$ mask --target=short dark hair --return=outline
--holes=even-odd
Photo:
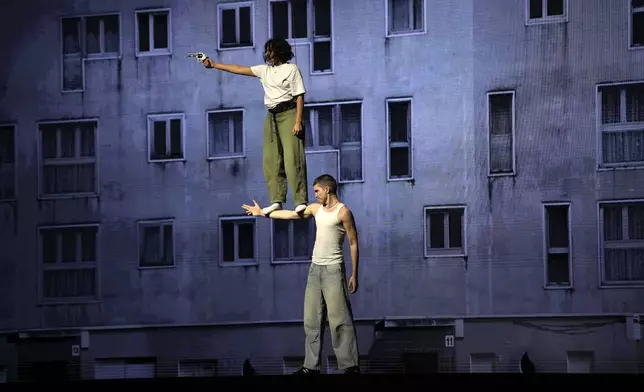
[[[267,41],[265,45],[264,52],[264,61],[267,63],[269,59],[266,56],[266,52],[270,49],[273,55],[274,59],[282,63],[285,63],[291,60],[294,56],[291,46],[285,39],[274,38]]]
[[[334,177],[328,174],[324,174],[319,176],[313,181],[313,186],[318,185],[322,187],[329,187],[329,191],[332,195],[337,193],[337,182]]]

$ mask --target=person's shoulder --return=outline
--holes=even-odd
[[[342,205],[340,209],[339,214],[342,218],[342,216],[350,217],[353,215],[351,209],[344,203],[342,203]]]

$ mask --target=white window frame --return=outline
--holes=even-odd
[[[387,98],[385,101],[385,133],[387,150],[386,157],[387,182],[414,181],[414,144],[415,136],[414,127],[415,123],[414,118],[414,105],[412,97],[400,97],[398,98]],[[392,144],[390,141],[391,126],[390,121],[390,103],[399,103],[401,102],[407,102],[409,105],[409,140],[408,144],[409,152],[409,176],[405,177],[391,177],[391,147],[402,146],[406,143],[397,142]]]
[[[38,297],[40,305],[60,305],[75,304],[96,303],[100,302],[101,294],[100,276],[101,272],[100,266],[101,264],[101,226],[99,223],[85,223],[83,224],[43,225],[38,227],[37,231],[38,237],[37,241],[38,245],[38,263],[39,267],[38,284]],[[66,268],[66,266],[60,267],[59,265],[46,267],[44,261],[42,235],[45,230],[57,230],[71,228],[86,228],[88,227],[95,227],[97,231],[96,234],[96,260],[94,263],[88,262],[83,262],[82,266],[77,263]],[[79,270],[82,269],[95,269],[95,294],[90,297],[56,298],[44,298],[44,271],[49,270]],[[62,250],[57,249],[58,253]]]
[[[258,265],[258,250],[259,244],[257,219],[253,216],[221,216],[218,223],[219,233],[219,263],[221,267],[241,267],[254,266]],[[253,225],[253,236],[254,234],[253,242],[254,250],[252,259],[237,259],[239,240],[238,242],[239,223],[247,223],[249,220]],[[234,223],[234,248],[235,260],[226,262],[223,260],[224,254],[223,240],[224,236],[222,223],[225,221],[229,221]]]
[[[287,40],[292,46],[295,57],[295,61],[297,61],[297,46],[309,46],[309,72],[310,76],[315,76],[332,75],[335,71],[335,41],[334,37],[335,33],[335,29],[334,6],[335,0],[329,0],[330,4],[330,18],[331,32],[330,37],[315,37],[314,30],[315,17],[313,0],[305,0],[307,4],[307,38],[290,38],[292,21],[292,16],[290,0],[268,0],[268,31],[267,36],[272,39],[272,29],[273,25],[272,10],[271,4],[277,2],[289,2],[288,24],[289,36]],[[324,71],[314,71],[314,52],[313,48],[315,42],[330,42],[331,60],[330,65],[332,70]]]
[[[274,226],[277,220],[271,220],[270,225],[271,261],[272,264],[287,264],[310,263],[312,260],[312,254],[308,255],[305,257],[299,258],[291,257],[287,259],[281,259],[279,260],[275,258],[275,253],[274,240],[276,235]],[[284,222],[288,222],[289,227],[288,230],[289,253],[292,254],[294,245],[293,241],[296,236],[294,225],[295,220],[284,220]],[[309,235],[312,235],[311,242],[311,251],[315,243],[315,231],[311,229],[311,225],[313,225],[312,218],[304,220],[309,224]]]
[[[625,199],[621,200],[602,200],[597,202],[597,214],[598,246],[599,261],[598,265],[599,271],[598,270],[599,284],[600,288],[605,289],[644,288],[644,280],[640,281],[612,281],[608,282],[606,279],[604,265],[605,261],[604,252],[604,230],[603,207],[615,204],[644,203],[644,199]],[[628,224],[621,228],[623,231],[628,229]],[[628,223],[628,219],[622,221]]]
[[[94,198],[100,196],[100,172],[99,168],[100,162],[99,158],[100,154],[99,150],[100,146],[99,136],[100,132],[100,123],[98,118],[82,118],[78,119],[43,121],[36,122],[37,128],[37,135],[38,173],[38,200],[45,200],[83,198]],[[94,157],[72,158],[49,158],[55,161],[60,160],[68,164],[80,164],[94,162],[95,191],[91,192],[82,192],[59,194],[45,194],[43,185],[44,177],[44,162],[42,156],[43,149],[42,142],[42,131],[40,127],[43,125],[75,123],[83,123],[86,122],[91,122],[95,124],[94,131],[94,149],[95,153]],[[53,165],[58,165],[58,163],[53,163]],[[79,148],[79,143],[76,147]]]
[[[218,375],[218,370],[219,364],[217,359],[191,359],[185,358],[177,361],[177,376],[182,378],[187,377],[214,377]],[[210,366],[214,367],[214,374],[210,375],[194,375],[190,374],[193,369],[187,369],[190,365],[195,365],[199,366],[201,372],[204,366]],[[191,372],[184,372],[184,370],[187,370]]]
[[[66,94],[71,93],[84,92],[86,80],[85,77],[85,61],[122,59],[123,45],[122,23],[123,19],[120,12],[110,12],[106,13],[98,13],[60,16],[59,26],[60,40],[61,44],[59,52],[60,58],[61,93]],[[81,69],[82,87],[79,89],[74,89],[66,90],[64,87],[64,62],[63,45],[64,41],[63,22],[66,19],[76,19],[80,19],[80,44],[81,52],[79,55],[81,59]],[[106,52],[90,54],[86,53],[86,39],[87,33],[86,22],[87,18],[96,17],[106,17],[108,16],[117,16],[119,26],[118,30],[119,38],[119,48],[118,52]],[[100,28],[100,46],[104,48],[104,24],[101,19]]]
[[[365,161],[364,157],[365,152],[364,143],[365,138],[364,131],[364,106],[363,101],[357,100],[353,100],[349,101],[335,101],[325,102],[305,103],[304,107],[307,108],[323,107],[334,106],[334,114],[338,107],[349,104],[360,104],[360,123],[361,139],[360,143],[361,153],[361,164],[362,178],[359,180],[341,180],[341,167],[340,148],[316,147],[317,142],[314,140],[319,140],[317,130],[314,124],[312,127],[314,129],[304,130],[308,133],[307,137],[313,137],[314,143],[313,147],[304,149],[306,154],[318,154],[335,153],[337,157],[337,179],[338,184],[342,184],[361,183],[365,182]],[[334,143],[338,135],[334,128]],[[340,145],[339,138],[336,144]]]
[[[596,85],[595,94],[596,99],[595,103],[596,139],[597,146],[596,153],[597,171],[627,170],[637,168],[637,169],[644,168],[644,161],[629,163],[603,163],[603,134],[604,130],[625,132],[636,131],[644,129],[644,122],[634,122],[632,123],[624,122],[616,124],[602,124],[602,96],[601,89],[605,87],[613,87],[617,86],[624,87],[634,84],[644,84],[644,79],[638,79],[638,80],[622,82],[602,83]],[[621,116],[626,116],[626,104],[624,101],[625,95],[622,90],[620,102],[620,108]]]
[[[590,351],[567,351],[567,360],[566,362],[567,366],[566,373],[573,374],[580,374],[577,372],[571,372],[571,359],[581,359],[589,361],[589,373],[594,373],[594,364],[595,360],[594,356],[594,352]]]
[[[159,269],[166,269],[175,268],[177,263],[176,256],[177,258],[176,239],[177,234],[176,231],[176,220],[173,218],[164,218],[162,219],[150,219],[137,221],[137,259],[136,263],[139,270]],[[160,227],[160,246],[163,250],[165,247],[163,227],[169,224],[172,228],[172,248],[173,252],[172,257],[172,264],[156,266],[143,266],[140,264],[141,256],[141,247],[143,239],[141,234],[144,227]]]
[[[517,172],[516,167],[517,167],[516,158],[517,160],[516,147],[516,94],[515,90],[499,90],[497,91],[491,91],[486,93],[486,133],[488,156],[487,162],[488,170],[487,168],[488,177],[499,177],[516,176]],[[511,118],[512,128],[511,134],[512,142],[512,167],[511,172],[492,173],[492,166],[491,129],[490,124],[491,118],[490,116],[492,107],[491,106],[491,96],[498,95],[507,95],[511,95],[512,103],[511,107],[512,113],[511,112],[512,120]]]
[[[560,16],[559,15],[551,16],[547,15],[547,0],[542,0],[542,17],[530,19],[530,0],[525,0],[525,22],[527,26],[532,25],[537,25],[557,23],[568,23],[569,7],[569,0],[563,0],[563,10],[564,14]]]
[[[423,14],[422,16],[423,26],[422,30],[418,30],[409,32],[399,33],[390,33],[389,16],[389,3],[393,0],[384,0],[385,12],[384,11],[385,21],[385,37],[388,38],[409,37],[411,36],[426,35],[428,30],[427,27],[427,1],[423,0]],[[410,9],[411,9],[413,5],[412,0],[408,0]],[[414,13],[410,11],[410,15]]]
[[[183,162],[187,160],[186,143],[186,134],[185,113],[176,112],[174,113],[167,113],[147,114],[147,159],[148,163],[160,163]],[[153,159],[152,154],[154,141],[153,138],[153,123],[156,121],[166,121],[166,143],[167,141],[166,150],[171,146],[170,129],[170,120],[174,120],[178,118],[181,122],[181,144],[182,158],[171,158]]]
[[[491,367],[492,365],[491,373],[496,373],[498,369],[498,356],[494,353],[470,353],[469,360],[469,374],[480,373],[486,373],[488,372],[475,371],[474,367],[475,365],[475,361],[479,359],[491,360]]]
[[[207,136],[206,147],[206,156],[208,161],[216,160],[220,160],[238,158],[244,158],[246,155],[246,135],[247,131],[246,124],[246,113],[244,108],[231,108],[227,109],[206,110],[206,132]],[[242,118],[242,149],[241,153],[231,153],[224,155],[211,155],[211,149],[210,118],[210,114],[227,113],[231,112],[241,112]],[[234,148],[234,138],[229,140],[230,147]],[[230,129],[231,134],[234,134],[234,129]],[[229,127],[232,126],[229,119]]]
[[[467,217],[468,209],[466,204],[449,204],[447,205],[432,205],[423,207],[423,238],[424,258],[462,258],[467,257],[467,250],[468,244],[467,237]],[[429,240],[428,231],[429,227],[428,223],[428,212],[434,210],[460,210],[463,209],[463,216],[461,224],[462,246],[462,251],[450,250],[449,248],[430,251]],[[449,236],[449,229],[448,226],[445,235]]]
[[[574,287],[573,272],[573,261],[572,224],[572,202],[547,202],[543,204],[542,222],[543,244],[544,282],[543,280],[544,289],[550,290],[563,289],[570,289]],[[549,238],[548,211],[548,207],[561,207],[563,206],[567,207],[568,241],[568,248],[548,248],[548,242]],[[565,285],[556,285],[548,283],[548,254],[560,254],[562,253],[568,253],[568,262],[569,284]]]
[[[13,197],[9,198],[4,198],[0,197],[0,203],[7,202],[13,202],[17,201],[18,197],[18,149],[19,144],[18,141],[17,123],[0,123],[0,128],[12,128],[14,145],[14,153],[13,184]]]
[[[135,28],[134,32],[135,44],[135,57],[143,57],[171,55],[173,52],[173,43],[172,36],[173,38],[172,27],[172,13],[171,8],[153,8],[149,9],[139,9],[135,10],[134,17]],[[167,12],[168,16],[167,30],[168,36],[168,48],[154,49],[154,34],[152,18],[150,16],[156,13],[164,13]],[[139,31],[138,14],[148,14],[148,19],[150,27],[150,50],[145,52],[139,52]]]
[[[255,10],[253,1],[238,1],[240,2],[220,3],[217,4],[217,20],[218,32],[217,47],[219,51],[225,51],[247,49],[253,49],[256,47],[255,20]],[[252,45],[246,46],[222,47],[223,30],[222,29],[222,11],[231,9],[235,10],[236,38],[239,42],[240,34],[240,24],[239,9],[245,7],[250,7],[251,20],[250,27],[250,33],[252,41]]]
[[[644,12],[644,7],[636,8],[632,7],[632,0],[627,0],[628,18],[628,50],[644,50],[644,44],[640,45],[634,45],[633,40],[633,14],[636,13]]]

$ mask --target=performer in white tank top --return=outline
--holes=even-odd
[[[294,374],[305,375],[320,374],[323,326],[327,316],[338,368],[346,373],[359,373],[359,358],[357,340],[349,298],[349,294],[355,293],[358,287],[358,268],[359,258],[358,233],[351,210],[337,198],[337,182],[331,175],[321,175],[313,181],[313,189],[318,203],[309,204],[303,212],[286,210],[262,211],[261,207],[253,200],[254,205],[242,205],[249,215],[258,216],[265,216],[272,219],[284,219],[295,220],[315,218],[316,228],[316,235],[311,264],[308,271],[304,303],[305,359],[302,367]],[[345,235],[349,239],[352,267],[351,276],[347,285],[343,250]]]

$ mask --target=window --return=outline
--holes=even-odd
[[[451,206],[447,207],[425,207],[425,257],[465,256],[466,250],[464,225],[465,210],[465,206]]]
[[[184,114],[158,114],[148,116],[149,159],[149,162],[161,162],[180,161],[185,159],[184,150],[184,132],[183,128],[184,122]]]
[[[342,183],[363,181],[362,119],[362,104],[358,102],[343,102],[345,103],[322,104],[305,104],[303,116],[307,133],[305,140],[305,145],[307,152],[322,151],[338,151],[339,182]]]
[[[386,0],[387,4],[386,13],[387,36],[411,35],[414,34],[425,33],[425,0]]]
[[[644,0],[631,0],[631,12],[629,28],[630,45],[631,48],[638,47],[644,47]]]
[[[244,156],[245,145],[244,134],[244,125],[243,123],[244,111],[240,109],[230,109],[232,110],[211,111],[207,113],[208,121],[208,155],[209,159],[225,158],[240,157]]]
[[[270,0],[270,17],[269,22],[270,34],[271,38],[282,38],[311,44],[311,73],[327,73],[332,72],[332,54],[333,50],[332,33],[332,18],[333,12],[332,0]]]
[[[180,360],[179,363],[178,377],[213,377],[217,376],[218,370],[218,364],[217,360]]]
[[[171,21],[169,9],[157,9],[155,10],[143,10],[135,11],[136,31],[136,56],[171,54]]]
[[[46,301],[75,301],[98,300],[97,284],[98,280],[98,225],[71,225],[67,226],[41,227],[39,230],[41,270],[41,298]]]
[[[315,223],[313,219],[307,219],[303,220],[272,220],[273,230],[273,262],[302,261],[310,261],[312,257],[312,253],[315,236]]]
[[[96,359],[94,365],[94,379],[134,379],[155,378],[156,374],[156,360],[152,358],[135,358],[119,359],[116,358],[112,359]]]
[[[600,117],[599,121],[601,140],[600,166],[604,167],[631,166],[639,166],[644,165],[644,82],[612,85],[604,85],[599,87]]]
[[[572,266],[571,243],[570,218],[570,207],[569,203],[556,203],[544,205],[545,237],[545,287],[550,288],[568,288],[572,287]]]
[[[219,50],[224,49],[248,47],[253,47],[254,41],[253,2],[241,2],[239,3],[224,3],[218,4]]]
[[[388,180],[410,180],[413,176],[412,151],[412,106],[411,99],[387,99],[387,106],[388,149]]]
[[[565,21],[566,17],[567,0],[526,0],[526,4],[528,17],[528,23],[539,23],[552,22]]]
[[[65,197],[92,196],[98,195],[98,187],[97,180],[98,174],[97,161],[97,132],[98,122],[94,120],[78,120],[74,121],[39,123],[40,139],[40,198]]]
[[[256,264],[256,238],[255,227],[256,219],[253,217],[226,217],[220,219],[220,256],[221,264],[225,266]]]
[[[16,137],[15,126],[11,125],[0,125],[0,201],[5,200],[13,200],[16,196]]]
[[[62,91],[67,92],[84,91],[84,60],[112,58],[120,57],[121,47],[120,16],[116,14],[106,14],[102,15],[66,17],[61,19],[62,39]]]
[[[494,373],[496,369],[497,360],[497,356],[492,353],[472,353],[470,356],[470,373]]]
[[[594,356],[593,352],[576,351],[572,351],[567,353],[567,373],[592,373],[594,362]]]
[[[510,91],[508,92],[498,92],[488,93],[488,121],[489,175],[493,176],[504,175],[511,175],[515,174],[514,133],[515,123],[514,96],[514,92]]]
[[[602,283],[606,286],[611,285],[644,284],[644,201],[633,201],[629,202],[606,202],[600,203],[601,239],[602,250],[601,254],[602,262]]]
[[[139,268],[172,267],[175,265],[175,252],[174,229],[174,224],[173,220],[156,220],[154,221],[142,221],[138,223],[139,247]]]
[[[288,356],[283,358],[283,374],[287,374],[285,375],[291,374],[296,371],[302,367],[304,361],[304,357],[292,356]]]

